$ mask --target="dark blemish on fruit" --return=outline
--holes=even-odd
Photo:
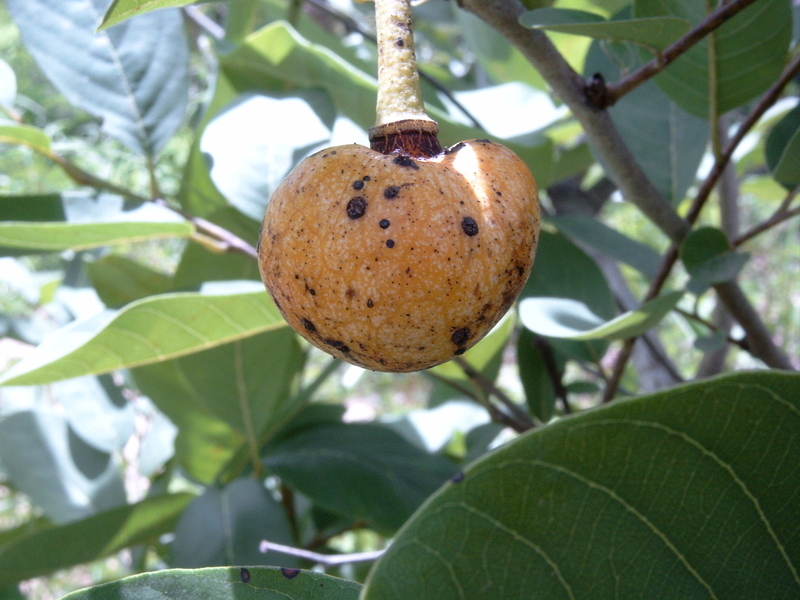
[[[390,239],[386,241],[386,246],[389,248],[393,248],[395,245],[395,241],[391,239]]]
[[[323,154],[322,158],[326,158],[330,155],[327,153],[325,154]]]
[[[462,228],[465,234],[469,236],[473,236],[477,235],[478,231],[478,226],[475,220],[471,217],[467,216],[462,221]]]
[[[366,182],[371,180],[370,176],[367,175],[362,178],[362,179],[365,183]]]
[[[337,349],[346,354],[350,352],[350,348],[341,341],[335,339],[327,338],[322,340],[324,343],[336,349]]]
[[[460,471],[454,475],[450,480],[453,483],[460,483],[464,480],[465,476],[463,472]]]
[[[383,229],[387,229],[390,225],[391,224],[389,220],[387,219],[383,219],[379,222],[379,226]]]
[[[454,353],[455,356],[459,356],[464,354],[466,352],[466,348],[464,347],[460,348],[458,348]]]
[[[316,328],[314,324],[310,320],[306,318],[302,318],[301,323],[306,330],[313,333],[316,332]]]
[[[400,188],[399,186],[388,186],[384,191],[384,197],[389,200],[396,198],[399,194]]]
[[[333,151],[329,154],[334,155],[338,154],[337,153],[337,151]],[[484,140],[488,142],[490,140]],[[480,139],[479,141],[481,141]]]
[[[368,299],[366,304],[368,308],[372,308],[374,305],[372,299]]]
[[[404,47],[404,40],[401,38],[397,38],[395,41],[395,45],[398,47]]]
[[[295,274],[294,276],[296,280],[299,279],[299,274]]]
[[[352,186],[355,190],[359,190],[363,189],[364,185],[364,181],[362,180],[355,180],[357,181],[353,182]]]
[[[444,154],[447,155],[457,152],[465,146],[464,142],[459,142],[454,145],[444,150]]]
[[[418,171],[419,167],[416,163],[411,157],[404,155],[398,155],[393,161],[393,163],[399,166],[404,167],[410,167]]]
[[[496,190],[495,191],[496,195],[500,197],[502,196],[502,193],[500,191]]]
[[[368,203],[365,198],[361,196],[357,196],[350,200],[347,205],[347,214],[349,218],[354,220],[360,218],[365,214]]]
[[[300,569],[292,568],[280,567],[280,571],[285,578],[289,579],[293,579],[300,573]]]
[[[250,574],[249,570],[245,568],[241,568],[240,571],[240,576],[243,583],[248,583],[250,580]]]
[[[348,288],[345,294],[348,299],[351,299],[355,297],[356,295],[356,291],[352,288]]]
[[[491,140],[484,138],[483,138],[475,140],[478,142],[491,144],[492,143]]]
[[[467,327],[462,327],[454,332],[451,337],[452,342],[458,346],[462,346],[466,344],[470,337],[471,333],[470,329]]]
[[[309,290],[308,290],[311,295],[314,296],[316,295],[316,291],[313,289],[309,288]]]

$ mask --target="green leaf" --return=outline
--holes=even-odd
[[[6,4],[22,35],[26,47],[44,73],[69,102],[102,120],[104,130],[132,150],[141,154],[154,155],[161,149],[183,120],[187,102],[188,80],[188,50],[181,16],[178,11],[165,11],[140,17],[96,35],[95,28],[101,18],[94,0],[8,0]]]
[[[671,16],[606,21],[601,15],[580,10],[553,8],[542,8],[524,13],[520,18],[520,22],[523,26],[534,29],[541,29],[601,39],[632,42],[656,50],[664,50],[690,30],[690,23],[685,19]]]
[[[23,145],[29,147],[38,152],[45,154],[51,153],[51,141],[48,135],[43,131],[36,127],[28,125],[0,125],[0,144]]]
[[[317,504],[338,514],[367,520],[380,530],[390,532],[396,530],[429,495],[457,471],[455,465],[440,456],[426,453],[410,443],[398,433],[389,428],[375,424],[351,424],[338,423],[303,429],[274,447],[264,458],[264,465],[290,485],[312,499]]]
[[[361,584],[316,572],[263,567],[213,568],[194,570],[175,569],[137,575],[70,594],[62,600],[118,600],[124,598],[150,598],[164,600],[196,600],[203,598],[218,600],[317,600],[358,600]]]
[[[0,222],[0,245],[17,248],[36,250],[59,251],[67,249],[82,250],[111,245],[125,244],[149,240],[172,238],[187,238],[194,233],[194,226],[186,220],[172,222],[96,222],[92,223],[22,222]]]
[[[755,98],[775,81],[783,69],[792,33],[792,20],[789,1],[785,0],[763,0],[746,8],[690,48],[655,78],[656,83],[677,103],[688,112],[707,119],[710,115],[714,118]],[[658,2],[639,0],[634,4],[634,15],[639,18],[670,16],[686,19],[695,27],[718,5],[698,0],[665,0]]]
[[[179,7],[196,3],[200,0],[113,0],[106,10],[96,31],[102,31],[132,17],[146,13],[154,10],[171,7]]]
[[[108,453],[102,452],[89,445],[72,430],[62,416],[42,410],[30,410],[13,413],[0,421],[0,460],[9,479],[15,487],[26,494],[52,521],[63,523],[86,517],[100,510],[109,509],[125,502],[125,491],[118,467]]]
[[[541,349],[537,343],[535,334],[526,328],[520,328],[517,344],[517,360],[520,379],[523,386],[528,407],[532,415],[543,423],[547,423],[555,414],[556,397],[550,375]],[[559,355],[561,364],[557,366],[563,371],[564,363],[563,357]]]
[[[750,257],[749,253],[732,251],[730,243],[725,233],[720,229],[712,227],[701,227],[692,231],[681,244],[681,258],[686,269],[693,279],[704,284],[712,284],[725,282],[735,278],[738,273]]]
[[[659,323],[666,314],[673,309],[685,292],[679,291],[665,294],[646,303],[637,309],[628,311],[609,321],[605,321],[596,315],[584,303],[562,298],[530,298],[523,300],[520,306],[520,317],[523,324],[530,330],[541,335],[578,340],[603,339],[612,340],[632,338],[642,334]]]
[[[297,567],[297,560],[280,555],[260,553],[260,542],[265,539],[279,544],[292,545],[294,541],[290,525],[283,507],[280,502],[274,499],[262,482],[252,477],[244,477],[235,480],[222,489],[209,488],[189,504],[182,514],[175,529],[175,538],[172,545],[172,566],[190,568],[212,566],[274,564],[286,567]]]
[[[28,535],[19,537],[13,542],[0,548],[0,586],[48,574],[57,570],[92,561],[111,555],[126,547],[157,540],[158,536],[172,531],[179,515],[194,496],[188,492],[151,497],[136,504],[122,506],[67,525],[46,527]]]
[[[74,322],[57,331],[33,352],[0,376],[0,385],[25,385],[47,383],[84,375],[106,373],[114,370],[157,362],[203,350],[261,333],[287,326],[265,291],[256,293],[248,282],[246,292],[236,293],[236,284],[226,284],[227,293],[218,288],[206,293],[176,293],[146,298],[135,302],[118,311],[107,310],[86,320]]]
[[[550,217],[550,221],[562,232],[572,238],[580,241],[600,252],[636,269],[646,277],[651,280],[655,275],[661,260],[659,255],[651,246],[633,239],[609,227],[598,220],[587,215],[575,213],[556,217]]]
[[[95,290],[103,303],[108,307],[117,308],[145,297],[166,293],[170,288],[173,279],[168,275],[154,270],[138,262],[117,254],[109,254],[101,258],[85,262],[86,269]]]
[[[507,600],[525,598],[764,598],[788,600],[800,596],[800,545],[797,516],[800,512],[800,471],[794,458],[800,454],[800,375],[775,372],[747,372],[687,385],[566,418],[520,437],[468,468],[462,481],[449,484],[434,495],[404,527],[369,575],[361,600],[458,600]]]
[[[682,201],[689,187],[694,183],[699,166],[710,139],[710,130],[707,118],[700,118],[684,110],[652,81],[646,81],[618,100],[616,104],[608,109],[613,121],[637,161],[664,198],[675,206]],[[629,72],[641,66],[642,61],[638,52],[629,45],[593,42],[587,54],[584,73],[588,78],[599,72],[606,81],[615,81],[625,72]],[[616,18],[624,17],[630,10],[626,10]]]
[[[767,164],[775,180],[788,189],[792,189],[800,183],[800,104],[798,104],[773,127],[766,141],[764,151]]]

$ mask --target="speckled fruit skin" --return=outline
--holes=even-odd
[[[539,207],[536,183],[526,165],[509,149],[484,139],[459,143],[430,159],[415,159],[400,155],[385,155],[356,144],[329,148],[304,159],[276,189],[268,206],[259,241],[259,262],[262,279],[287,322],[309,342],[338,358],[375,371],[415,372],[447,361],[463,353],[487,334],[514,302],[530,274],[539,234]]]

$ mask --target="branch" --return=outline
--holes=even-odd
[[[643,171],[623,140],[607,112],[596,107],[587,97],[587,83],[565,60],[543,32],[526,28],[518,23],[519,16],[526,10],[518,0],[460,0],[462,6],[495,28],[517,47],[546,80],[554,92],[570,109],[573,115],[580,123],[589,141],[598,155],[602,156],[605,169],[618,186],[624,197],[635,205],[675,243],[679,244],[691,229],[690,223],[682,218],[663,198]],[[769,366],[783,369],[791,368],[788,358],[776,347],[762,321],[736,283],[729,282],[715,286],[720,298],[746,332],[752,352]],[[783,74],[791,73],[794,60]],[[665,271],[664,281],[671,270],[671,264]],[[731,142],[737,144],[739,140],[735,137]]]
[[[260,552],[265,553],[271,551],[302,559],[308,560],[327,568],[347,564],[362,562],[369,562],[378,559],[386,550],[381,550],[377,551],[356,553],[327,555],[303,549],[270,542],[266,540],[262,540],[260,544]]]
[[[800,192],[800,185],[799,185],[789,192],[779,208],[765,221],[755,226],[732,241],[732,246],[736,248],[762,233],[791,218],[800,214],[800,206],[790,210],[789,207],[794,199]]]
[[[707,35],[757,0],[734,0],[726,3],[720,3],[719,7],[692,29],[653,59],[644,65],[613,83],[605,85],[605,93],[601,95],[603,102],[600,109],[613,105],[624,95],[628,93],[642,83],[655,76]]]

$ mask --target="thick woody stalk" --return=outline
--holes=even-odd
[[[375,0],[378,53],[378,91],[375,126],[369,129],[371,148],[384,154],[399,153],[420,158],[433,156],[442,151],[437,138],[438,126],[425,112],[414,46],[410,0]]]

